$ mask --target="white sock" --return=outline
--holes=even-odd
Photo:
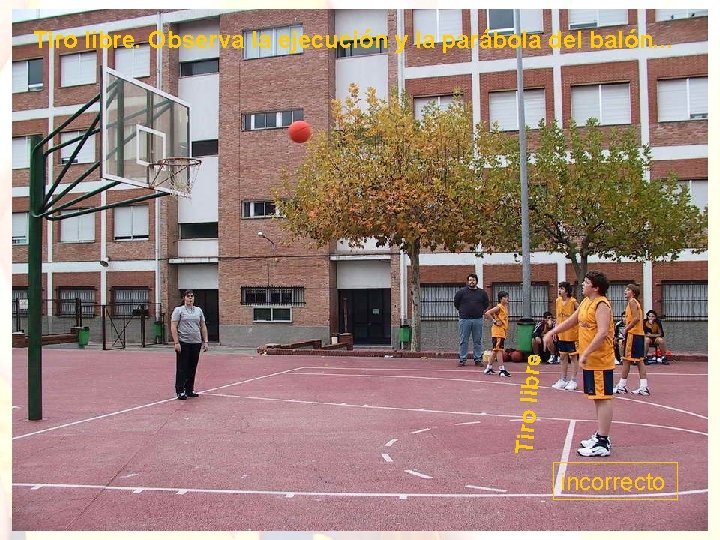
[[[618,383],[618,387],[622,387],[623,388],[625,387],[627,383],[627,379],[622,379],[622,377]]]
[[[647,388],[648,386],[647,379],[640,379],[640,387],[643,388]]]

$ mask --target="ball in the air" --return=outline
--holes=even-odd
[[[299,120],[294,122],[289,126],[288,133],[289,136],[292,141],[298,143],[304,143],[311,137],[312,133],[312,129],[309,123],[303,120]]]

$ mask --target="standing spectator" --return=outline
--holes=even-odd
[[[578,360],[577,344],[578,336],[578,329],[575,327],[558,334],[556,346],[560,358],[561,370],[561,377],[552,387],[556,389],[564,389],[570,391],[577,389]],[[572,287],[569,282],[565,281],[558,285],[558,296],[556,299],[556,309],[557,323],[560,324],[569,319],[578,307],[578,302],[572,295]],[[571,367],[571,376],[568,378],[568,368]]]
[[[647,379],[647,371],[644,363],[645,351],[645,335],[643,327],[642,308],[638,300],[641,288],[632,282],[625,289],[625,295],[627,302],[625,313],[625,327],[623,331],[624,352],[621,378],[613,392],[619,394],[628,394],[626,386],[631,364],[637,365],[640,378],[639,387],[631,392],[636,395],[650,395]]]
[[[588,439],[581,441],[577,454],[586,457],[605,457],[610,455],[611,445],[609,436],[613,415],[613,390],[612,386],[614,365],[612,311],[609,301],[605,295],[609,286],[607,278],[602,272],[591,271],[586,274],[582,285],[584,298],[578,309],[565,321],[559,324],[545,335],[544,342],[549,345],[555,335],[579,325],[578,333],[579,365],[583,370],[583,384],[584,392],[588,398],[594,401],[597,420],[597,431]]]
[[[202,308],[194,306],[194,291],[186,290],[183,295],[183,304],[175,308],[171,317],[171,333],[174,343],[174,348],[176,355],[176,368],[175,389],[178,400],[185,400],[189,397],[199,397],[194,391],[195,377],[201,349],[205,352],[208,350],[208,333]]]
[[[499,363],[499,376],[504,377],[511,377],[510,373],[504,368],[504,345],[509,325],[509,312],[508,308],[509,298],[509,293],[501,290],[498,294],[498,304],[486,312],[485,316],[493,319],[493,325],[491,329],[491,336],[493,349],[493,353],[484,372],[486,374],[494,375],[493,365],[496,359]]]
[[[646,318],[643,323],[643,327],[645,334],[645,355],[647,356],[650,347],[652,346],[656,348],[656,356],[658,356],[658,362],[664,364],[668,364],[665,356],[666,354],[666,346],[664,338],[664,332],[662,324],[655,311],[651,309],[647,311]]]
[[[464,366],[468,350],[468,342],[472,333],[473,347],[473,359],[478,367],[482,362],[482,356],[483,352],[482,343],[483,315],[491,303],[485,290],[477,286],[478,282],[477,274],[469,274],[467,278],[467,285],[455,293],[455,307],[458,311],[459,316],[458,325],[458,334],[460,338],[460,345],[458,366]]]

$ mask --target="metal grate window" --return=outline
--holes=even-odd
[[[25,286],[25,288],[12,288],[12,298],[13,314],[15,314],[16,307],[19,311],[18,316],[27,316],[28,306],[28,290]]]
[[[623,282],[611,282],[605,295],[610,302],[615,320],[622,320],[627,303],[624,292],[627,285],[630,281]]]
[[[301,306],[305,306],[304,293],[304,287],[241,287],[241,297],[243,305],[280,305]]]
[[[459,316],[454,305],[454,298],[457,291],[464,287],[464,284],[430,284],[426,285],[421,285],[421,320],[426,321],[439,321],[454,320]]]
[[[708,282],[662,282],[662,311],[664,320],[687,321],[708,321]]]
[[[148,288],[115,288],[112,290],[113,296],[113,315],[118,316],[125,316],[129,317],[143,310],[147,310],[148,306],[149,291]]]
[[[75,312],[76,298],[81,300],[82,315],[90,317],[95,315],[94,305],[95,301],[95,290],[88,288],[60,288],[58,291],[58,315],[65,316],[74,316]]]
[[[510,319],[515,320],[522,317],[522,283],[494,283],[492,287],[492,294],[490,298],[490,307],[497,305],[498,294],[501,290],[509,293],[509,300],[508,307]],[[531,316],[535,319],[541,319],[544,312],[548,310],[548,283],[531,284]]]

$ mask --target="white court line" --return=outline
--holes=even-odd
[[[392,439],[386,443],[385,446],[387,447],[391,447],[394,443],[398,441],[398,439]]]
[[[572,419],[569,423],[562,453],[561,462],[558,468],[558,472],[553,491],[556,496],[562,494],[562,477],[564,477],[567,467],[567,462],[569,461],[569,457],[576,421]]]
[[[305,370],[312,369],[358,371],[397,371],[401,372],[416,371],[420,371],[425,373],[430,372],[441,372],[458,373],[459,369],[436,369],[429,366],[425,366],[417,368],[383,368],[361,367],[321,366],[302,366],[293,369],[297,370]],[[680,373],[668,372],[662,373],[653,371],[651,375],[676,376],[708,376],[708,373]],[[524,373],[524,370],[520,369],[515,373]],[[477,373],[482,373],[481,369],[474,372]],[[547,371],[555,373],[552,369]],[[543,370],[541,374],[546,373]],[[520,366],[523,364],[516,364]]]
[[[106,491],[126,491],[139,494],[145,492],[165,492],[177,494],[180,490],[187,494],[200,493],[198,494],[262,495],[292,497],[290,496],[366,498],[397,498],[401,499],[416,498],[451,498],[462,499],[485,498],[553,498],[553,493],[427,493],[367,492],[313,492],[291,491],[261,490],[216,489],[182,488],[177,487],[121,486],[88,485],[78,484],[23,483],[12,483],[13,488],[28,488],[32,490],[38,490],[42,488],[65,489],[92,489]],[[669,493],[639,494],[632,498],[665,497],[671,495],[703,495],[708,493],[708,488]],[[577,495],[566,495],[562,497],[577,497]],[[602,497],[602,495],[592,495],[591,497]],[[618,495],[608,495],[607,499]]]
[[[392,463],[393,461],[389,454],[384,453],[382,454],[381,455],[385,462]]]
[[[408,469],[407,469],[403,471],[411,475],[419,477],[423,479],[433,479],[433,477],[429,475],[413,470],[409,469]]]
[[[428,431],[429,431],[433,428],[422,428],[424,429],[420,429],[410,432],[412,434],[417,434],[422,433]]]
[[[634,403],[640,403],[677,412],[688,415],[693,416],[706,420],[708,420],[708,417],[703,415],[682,409],[670,406],[643,400],[639,398],[629,398],[625,397],[615,396],[614,400],[616,399],[633,402]]]
[[[11,439],[16,440],[39,434],[45,433],[72,426],[106,418],[129,412],[139,410],[161,404],[176,401],[175,397],[157,401],[96,416],[79,420],[16,436]],[[215,390],[252,382],[277,375],[289,373],[292,369],[287,370],[257,377],[236,382],[199,392],[201,394],[206,394]]]
[[[491,491],[499,493],[507,493],[507,490],[500,489],[496,488],[487,487],[471,485],[466,485],[465,487],[467,488],[480,490],[487,491]]]

